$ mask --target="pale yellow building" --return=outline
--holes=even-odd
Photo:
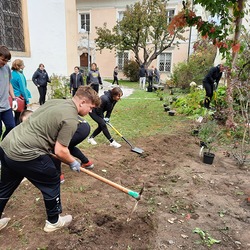
[[[120,70],[119,77],[123,77],[122,70],[123,65],[128,60],[133,59],[133,54],[129,51],[117,54],[113,51],[105,50],[101,53],[97,51],[95,43],[96,33],[95,27],[102,27],[104,23],[107,23],[107,27],[111,29],[122,16],[127,5],[133,4],[137,1],[129,0],[45,0],[41,1],[35,0],[18,0],[14,1],[4,0],[0,0],[0,5],[3,10],[0,14],[0,43],[9,47],[12,52],[12,60],[19,58],[23,59],[25,63],[25,76],[30,80],[39,63],[44,63],[47,71],[50,75],[54,74],[68,76],[73,72],[74,66],[80,66],[86,70],[91,62],[96,62],[100,70],[102,78],[112,78],[114,68],[117,64]],[[175,63],[187,60],[190,46],[189,39],[189,32],[186,33],[187,41],[180,41],[179,47],[173,46],[162,53],[152,64],[160,70],[161,78],[164,79],[169,76]],[[167,7],[170,15],[176,14],[182,7],[182,1],[178,0],[169,0]]]

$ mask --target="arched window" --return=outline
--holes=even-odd
[[[23,26],[22,13],[22,1],[20,0],[0,0],[0,44],[7,46],[11,51],[18,51],[23,52],[25,51],[24,36]]]

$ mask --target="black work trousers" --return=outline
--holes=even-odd
[[[46,209],[47,219],[50,220],[49,218],[59,215],[62,211],[60,196],[60,174],[53,161],[49,155],[43,155],[33,160],[27,161],[16,161],[9,159],[0,147],[1,172],[0,189],[0,218],[8,201],[13,193],[19,185],[25,176],[35,187],[36,187],[40,190],[43,196],[44,201]]]
[[[213,84],[211,84],[208,82],[203,82],[203,87],[205,88],[206,94],[204,102],[204,107],[209,109],[210,107],[210,103],[212,99],[213,95],[213,86],[214,88]]]

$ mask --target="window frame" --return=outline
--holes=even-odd
[[[164,52],[160,54],[159,57],[159,64],[158,68],[159,72],[166,73],[171,73],[172,69],[173,55],[173,53],[171,52]],[[166,56],[165,56],[164,60],[164,64],[163,66],[164,70],[161,70],[161,57],[162,55],[167,55],[168,54],[170,55],[170,59],[169,64],[170,70],[168,71],[164,69],[166,69],[166,65],[167,61],[166,58],[167,60]]]
[[[21,36],[23,37],[23,46],[22,50],[14,50],[7,45],[10,49],[12,56],[28,57],[31,55],[30,51],[30,47],[29,30],[28,21],[27,4],[27,0],[20,0],[20,10],[21,12],[19,16],[19,21],[21,18],[22,22],[22,25],[21,23],[22,28],[22,32]],[[3,11],[0,15],[4,15]],[[4,1],[6,0],[2,0]]]
[[[175,14],[175,8],[168,8],[166,9],[167,15],[166,19],[167,17],[167,24],[169,24],[174,16]],[[173,15],[171,15],[171,12],[173,12]]]
[[[89,34],[91,31],[91,16],[90,12],[86,11],[82,12],[79,12],[79,32],[86,33],[88,32]],[[85,26],[83,29],[82,24],[82,16],[85,15],[89,15],[89,24],[87,24],[86,17],[85,18],[85,22],[86,22],[84,26]]]
[[[124,69],[125,60],[124,58],[124,54],[127,53],[127,62],[129,62],[130,56],[130,55],[129,51],[119,51],[118,53],[117,51],[116,59],[117,63],[116,65],[118,66],[118,70],[121,71]],[[119,59],[119,56],[122,52],[123,57]],[[122,62],[120,65],[119,60],[122,60]],[[121,64],[121,68],[120,66]]]

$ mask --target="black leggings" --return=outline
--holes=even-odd
[[[107,139],[111,142],[113,142],[113,140],[109,132],[106,124],[103,118],[104,117],[101,117],[94,112],[90,113],[89,114],[94,121],[98,123],[98,126],[94,131],[90,137],[90,138],[94,138],[95,137],[102,132],[103,132],[103,133]]]
[[[75,133],[72,138],[68,147],[72,155],[80,160],[81,160],[82,163],[86,163],[89,161],[87,157],[84,155],[80,149],[76,147],[77,145],[87,138],[90,132],[90,125],[86,122],[81,122],[78,126],[78,127]]]
[[[86,122],[84,121],[79,124],[77,129],[72,138],[68,147],[71,155],[72,155],[80,160],[82,164],[87,163],[88,163],[89,159],[84,155],[80,149],[76,147],[77,145],[87,138],[90,132],[90,125]],[[60,174],[61,172],[61,162],[59,159],[55,158],[53,158],[53,161],[55,165],[59,172]]]
[[[41,105],[45,103],[47,90],[47,86],[40,86],[39,88],[38,86],[39,96],[40,94],[39,101],[40,106]]]

